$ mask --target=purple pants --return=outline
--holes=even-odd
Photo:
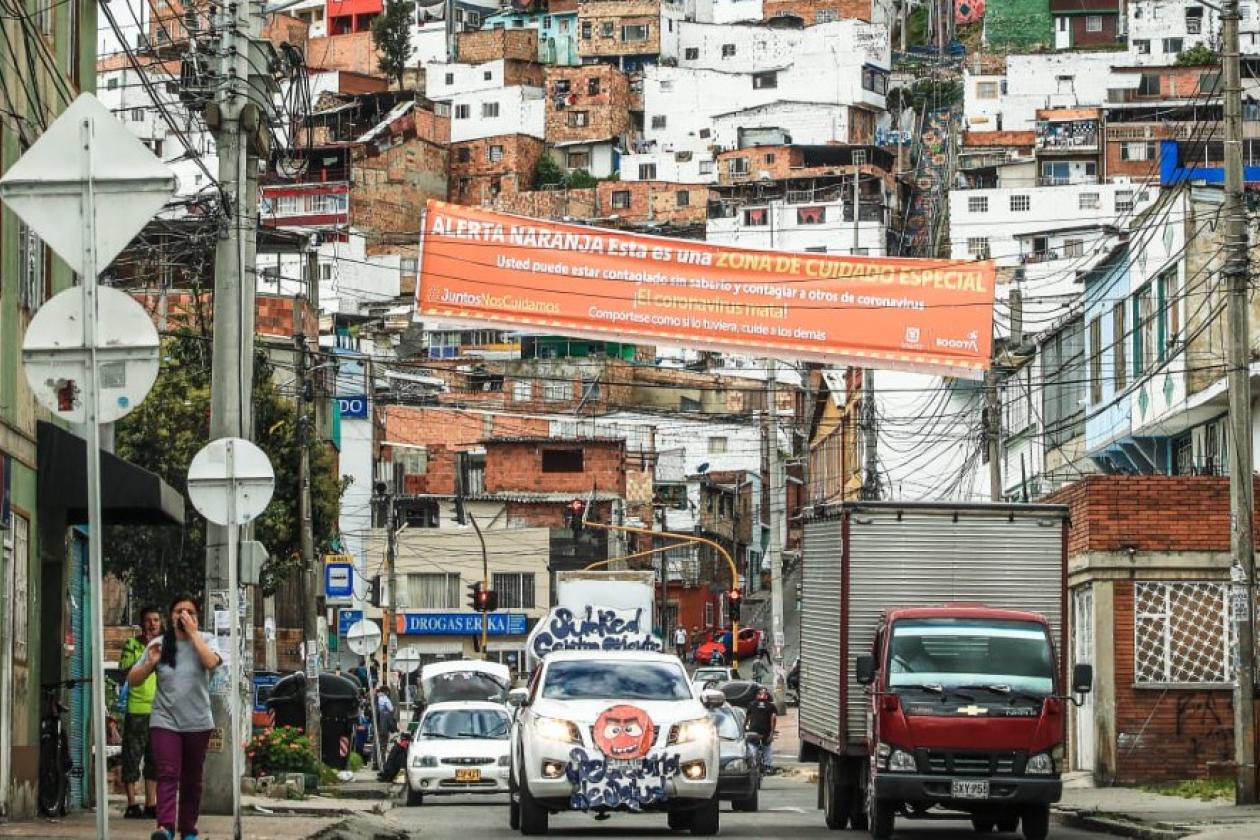
[[[185,835],[196,833],[202,795],[204,762],[212,731],[182,732],[151,726],[150,733],[152,750],[157,764],[157,797],[156,810],[158,827]],[[176,817],[178,801],[178,822]]]

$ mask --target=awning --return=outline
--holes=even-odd
[[[105,524],[184,525],[184,500],[181,494],[167,484],[158,476],[115,455],[101,451],[101,508]],[[38,481],[37,490],[41,506],[65,508],[70,524],[84,524],[87,519],[86,440],[49,422],[39,421],[37,432]]]

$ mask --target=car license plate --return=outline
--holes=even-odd
[[[962,799],[987,799],[989,795],[989,784],[988,780],[976,781],[956,779],[952,781],[951,794],[953,798]]]
[[[458,782],[477,782],[481,780],[481,769],[456,769],[455,774],[455,780]]]

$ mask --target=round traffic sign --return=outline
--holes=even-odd
[[[149,393],[159,373],[159,337],[156,329],[145,309],[132,297],[118,290],[97,286],[96,350],[99,423],[115,422],[131,412]],[[37,311],[28,328],[23,343],[23,359],[27,380],[36,398],[56,416],[73,423],[88,423],[88,396],[83,391],[91,355],[83,340],[84,307],[82,289],[75,287],[57,294]]]
[[[410,674],[419,668],[421,659],[419,651],[413,647],[409,646],[398,651],[393,658],[394,663],[400,671]]]
[[[372,620],[364,619],[353,624],[346,633],[347,643],[353,653],[362,656],[367,656],[376,652],[380,646],[382,635],[379,626]]]
[[[251,442],[238,438],[221,438],[210,442],[197,453],[190,466],[188,474],[188,495],[195,508],[212,523],[223,525],[245,525],[262,513],[270,502],[274,489],[274,472],[266,454]]]

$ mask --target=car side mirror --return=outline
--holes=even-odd
[[[509,706],[519,708],[525,706],[528,698],[528,691],[524,688],[517,688],[509,691],[506,697],[506,701]]]
[[[870,685],[875,681],[876,673],[876,666],[874,656],[867,654],[856,656],[855,665],[855,677],[857,682],[862,685]]]
[[[722,691],[715,689],[704,689],[700,695],[700,699],[703,705],[707,708],[718,708],[725,704],[726,700],[726,696]]]
[[[1073,667],[1072,682],[1072,690],[1074,694],[1087,694],[1092,690],[1093,672],[1092,665],[1088,663],[1078,663]]]

